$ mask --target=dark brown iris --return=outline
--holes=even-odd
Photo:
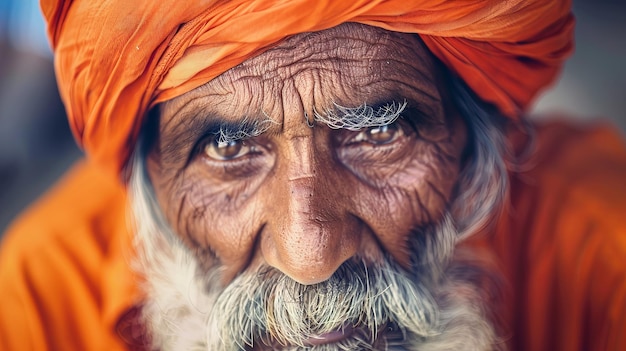
[[[210,157],[214,159],[221,160],[229,160],[241,156],[246,153],[243,142],[238,140],[222,142],[216,140],[205,145],[205,153]]]
[[[386,144],[391,142],[395,140],[399,136],[400,130],[396,124],[390,124],[392,125],[387,125],[369,128],[366,132],[365,140],[373,144]]]

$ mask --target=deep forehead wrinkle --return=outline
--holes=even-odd
[[[235,67],[202,86],[170,102],[166,102],[161,115],[170,116],[160,125],[165,149],[191,148],[187,144],[196,143],[202,138],[218,136],[221,141],[239,140],[257,136],[263,133],[282,134],[286,126],[285,115],[294,116],[293,122],[324,124],[332,128],[358,129],[389,124],[404,114],[425,122],[442,122],[445,118],[442,107],[441,83],[438,67],[432,57],[418,37],[355,24],[348,24],[319,33],[303,33],[287,39],[273,48]]]
[[[429,114],[437,114],[436,109],[441,105],[440,82],[440,71],[433,58],[418,37],[350,23],[322,33],[304,33],[289,38],[277,46],[268,50],[264,54],[249,60],[227,72],[220,82],[239,86],[239,92],[245,92],[255,85],[262,89],[247,93],[261,105],[269,103],[266,97],[277,92],[279,97],[287,84],[300,93],[304,93],[303,112],[310,114],[328,112],[334,105],[358,108],[361,103],[371,103],[379,101],[390,101],[397,97],[405,97],[418,103]],[[272,118],[279,118],[278,111],[271,111]],[[333,96],[328,96],[327,91],[335,91]],[[281,105],[274,100],[274,106]]]
[[[345,23],[345,24],[320,32],[301,33],[287,38],[261,55],[248,60],[235,68],[242,68],[252,74],[268,74],[289,66],[296,61],[303,65],[311,64],[317,67],[333,60],[339,60],[350,63],[363,64],[370,64],[376,61],[387,61],[392,59],[399,49],[404,52],[397,58],[401,60],[406,59],[407,53],[412,53],[411,60],[418,64],[428,68],[433,68],[433,63],[430,55],[420,55],[419,51],[425,50],[425,46],[417,35],[411,35],[353,23]]]

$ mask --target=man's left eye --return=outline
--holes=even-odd
[[[215,160],[224,161],[235,159],[244,156],[248,154],[252,151],[252,147],[247,145],[242,140],[222,141],[214,140],[207,143],[204,147],[204,153],[209,157]]]
[[[377,126],[368,128],[361,131],[353,138],[353,142],[366,142],[375,145],[382,145],[391,143],[395,141],[404,134],[401,126],[397,123],[393,123],[393,124],[381,126]]]

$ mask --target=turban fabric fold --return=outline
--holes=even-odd
[[[122,170],[134,148],[143,121],[149,109],[157,103],[173,98],[204,84],[220,74],[293,34],[327,29],[345,22],[356,22],[401,32],[418,33],[431,51],[483,99],[497,106],[502,113],[517,119],[539,90],[552,82],[572,48],[573,22],[569,0],[355,0],[348,1],[328,0],[136,0],[41,0],[41,7],[48,24],[48,32],[55,54],[55,65],[59,87],[75,137],[88,155],[98,164],[117,174]]]

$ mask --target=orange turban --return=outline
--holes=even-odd
[[[572,48],[573,24],[569,0],[463,0],[356,0],[344,1],[322,0],[136,0],[41,0],[42,10],[48,22],[48,33],[56,55],[55,64],[59,87],[74,134],[88,155],[104,168],[117,173],[122,170],[134,148],[141,124],[150,106],[190,91],[290,35],[305,32],[323,30],[345,22],[356,22],[402,32],[419,33],[430,50],[477,93],[483,99],[496,105],[507,116],[517,118],[537,92],[553,80]]]

